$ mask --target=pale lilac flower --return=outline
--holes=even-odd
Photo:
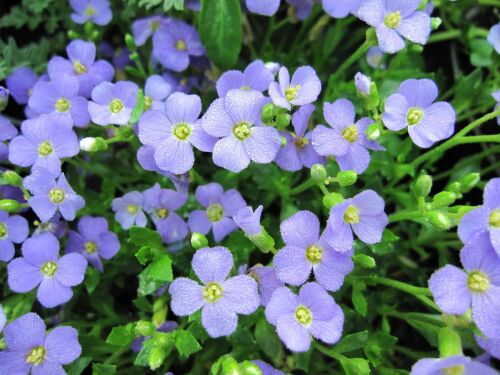
[[[108,260],[114,257],[118,252],[120,248],[120,243],[116,234],[108,230],[108,223],[105,218],[101,217],[83,216],[78,223],[78,232],[69,230],[68,241],[66,248],[67,253],[75,252],[84,256],[90,264],[97,268],[101,272],[103,272],[103,266],[101,258]]]
[[[418,146],[424,148],[430,147],[436,142],[450,137],[454,133],[455,117],[455,112],[452,106],[446,102],[434,102],[438,95],[438,89],[435,83],[429,79],[410,79],[403,82],[399,87],[398,92],[388,97],[385,103],[382,119],[385,126],[392,131],[399,131],[407,127],[409,135],[414,143]]]
[[[251,13],[253,13],[265,16],[273,16],[277,12],[280,5],[281,0],[245,0],[246,6]]]
[[[176,72],[184,71],[189,66],[190,60],[190,56],[204,56],[205,50],[200,40],[197,30],[192,26],[182,21],[176,20],[171,20],[163,27],[156,32],[153,37],[153,56],[166,68]]]
[[[314,4],[314,0],[286,0],[287,3],[291,6],[292,6],[295,14],[295,17],[299,20],[305,20],[310,14],[312,10]]]
[[[368,65],[375,69],[385,69],[385,65],[383,62],[384,54],[382,50],[377,46],[373,46],[368,49],[367,55],[366,53],[366,58]]]
[[[23,105],[28,103],[29,98],[31,95],[33,86],[35,85],[38,79],[37,75],[30,68],[24,67],[19,67],[10,74],[6,79],[6,84],[11,96],[15,99],[17,103]]]
[[[70,0],[70,4],[74,12],[70,15],[73,21],[78,24],[83,24],[89,21],[101,26],[107,25],[112,19],[112,14],[109,2],[108,0]]]
[[[224,72],[217,81],[216,88],[219,97],[224,97],[231,89],[252,90],[263,92],[267,90],[274,78],[272,73],[267,69],[261,60],[255,60],[247,66],[243,72],[236,70],[231,70]]]
[[[228,278],[230,272],[233,265],[233,257],[230,251],[224,247],[198,249],[192,259],[192,269],[203,285],[184,277],[177,278],[170,284],[169,291],[172,298],[171,309],[177,316],[189,316],[201,308],[201,323],[212,338],[231,335],[236,329],[238,320],[237,314],[247,315],[253,313],[259,306],[259,296],[256,281],[247,275],[239,275]]]
[[[472,375],[498,375],[498,372],[492,368],[486,365],[476,361],[474,361],[470,358],[462,355],[457,355],[444,358],[427,358],[421,359],[413,365],[410,375],[432,375],[449,374]]]
[[[60,117],[65,121],[80,127],[86,127],[90,122],[90,117],[88,111],[88,103],[87,99],[79,95],[79,82],[76,77],[65,74],[60,74],[49,82],[40,81],[35,84],[32,94],[28,102],[29,107],[39,114],[53,114],[54,117]]]
[[[363,0],[322,0],[322,5],[325,12],[331,16],[335,18],[344,18],[351,14],[355,14],[360,6]]]
[[[0,210],[0,261],[7,262],[13,258],[15,252],[14,243],[17,244],[22,243],[27,237],[29,233],[29,226],[27,221],[23,216],[15,215],[9,217],[8,213]]]
[[[182,193],[169,189],[162,189],[159,184],[155,184],[152,188],[148,189],[143,192],[144,200],[144,210],[148,213],[155,225],[158,232],[166,244],[173,243],[184,239],[188,234],[188,227],[185,222],[175,211],[181,208],[186,202],[188,197],[187,194]]]
[[[120,81],[116,83],[102,82],[92,90],[92,100],[88,104],[88,110],[93,123],[103,126],[114,124],[119,125],[127,125],[130,120],[132,112],[135,106],[137,99],[138,88],[135,83],[128,81]]]
[[[33,119],[25,120],[21,126],[22,135],[20,135],[11,140],[9,147],[9,161],[14,164],[22,167],[45,168],[53,174],[56,175],[61,172],[61,161],[60,159],[77,155],[80,151],[78,139],[75,133],[71,128],[71,123],[58,116],[50,115],[43,115]]]
[[[22,246],[22,257],[12,260],[8,265],[8,284],[10,289],[17,293],[25,293],[30,291],[38,286],[37,297],[38,301],[46,308],[51,308],[68,302],[72,298],[73,293],[71,288],[82,283],[87,265],[87,262],[83,256],[77,253],[67,254],[59,258],[59,242],[56,237],[49,233],[45,233],[39,236],[27,239]]]
[[[458,236],[465,245],[476,243],[480,238],[490,242],[498,255],[500,256],[500,178],[494,178],[487,183],[484,190],[483,199],[483,205],[478,207],[467,213],[463,216],[458,226]]]
[[[77,78],[79,82],[79,96],[89,97],[94,87],[104,81],[111,81],[114,75],[114,70],[111,64],[104,60],[95,61],[96,55],[96,48],[94,43],[81,40],[75,40],[68,44],[66,50],[69,60],[63,58],[58,56],[52,58],[49,62],[47,69],[51,80],[55,79],[62,74],[68,74]]]
[[[312,131],[307,131],[310,118],[315,108],[312,104],[301,106],[292,116],[292,124],[294,129],[294,133],[285,132],[285,131],[280,132],[281,136],[287,140],[287,144],[279,149],[275,162],[283,169],[289,171],[298,171],[303,167],[310,168],[315,164],[326,164],[326,158],[317,154],[311,142]]]
[[[77,211],[84,207],[85,203],[84,199],[80,196],[76,194],[67,181],[64,173],[56,176],[52,174],[44,168],[34,168],[31,175],[25,177],[23,184],[25,188],[31,192],[32,196],[28,199],[28,203],[43,223],[48,221],[59,211],[63,218],[69,221],[74,220]]]
[[[171,84],[165,80],[165,78],[159,75],[153,75],[148,77],[145,84],[144,95],[144,111],[147,111],[151,109],[156,110],[165,111],[165,104],[164,102],[167,97],[173,93],[173,88]]]
[[[355,109],[353,104],[347,99],[339,99],[332,103],[324,103],[323,110],[325,119],[331,128],[321,125],[317,126],[312,133],[312,145],[319,155],[328,156],[335,156],[337,162],[342,170],[352,170],[359,174],[363,173],[367,168],[370,162],[370,155],[367,149],[376,150],[384,150],[376,141],[369,141],[366,136],[366,131],[373,122],[370,118],[365,117],[355,122]]]
[[[327,242],[337,251],[344,252],[351,251],[354,242],[353,231],[362,242],[369,244],[380,243],[383,232],[388,223],[388,218],[384,211],[385,202],[374,190],[366,190],[351,198],[347,199],[331,208],[327,226],[329,232],[326,238]]]
[[[82,350],[78,340],[78,333],[76,329],[68,326],[64,326],[56,327],[46,334],[46,327],[44,322],[37,314],[30,312],[14,320],[7,325],[4,332],[4,339],[7,346],[6,350],[0,352],[0,374],[22,375],[30,373],[34,375],[57,375],[66,373],[62,366],[69,364],[79,357]]]
[[[326,290],[333,291],[340,289],[346,276],[353,270],[353,263],[351,259],[352,250],[345,253],[338,252],[329,244],[331,232],[327,230],[320,236],[320,224],[318,218],[311,211],[300,211],[281,223],[280,229],[285,246],[276,255],[273,262],[277,276],[280,280],[294,286],[302,285],[308,280],[312,270],[318,283],[322,285]]]
[[[206,234],[212,229],[214,238],[216,242],[220,242],[229,234],[234,231],[237,227],[232,218],[239,210],[247,205],[239,192],[233,189],[228,190],[224,192],[222,186],[217,183],[211,183],[197,187],[195,194],[197,200],[204,208],[204,210],[195,210],[191,212],[188,220],[188,224],[192,232],[196,232]]]
[[[370,78],[359,71],[355,76],[354,79],[355,86],[358,93],[359,94],[363,96],[369,96],[371,91],[371,86],[372,82]]]
[[[232,218],[236,225],[246,233],[247,235],[252,236],[259,235],[262,231],[262,227],[260,223],[263,206],[259,205],[254,212],[251,206],[247,206],[240,209],[237,212]]]
[[[488,354],[497,359],[500,359],[500,337],[496,338],[491,338],[483,337],[479,335],[475,335],[475,338],[478,345],[488,353]]]
[[[261,126],[261,110],[266,100],[260,92],[254,91],[231,90],[226,96],[215,100],[201,119],[202,126],[209,135],[220,138],[215,144],[213,151],[213,160],[216,165],[236,173],[241,171],[247,167],[251,160],[257,163],[270,163],[275,157],[281,145],[280,137],[277,129],[267,126]]]
[[[51,219],[46,222],[38,224],[35,230],[32,235],[33,237],[38,236],[43,233],[49,232],[61,240],[67,234],[68,228],[67,222],[61,219],[61,215],[58,211]]]
[[[472,308],[472,319],[485,336],[492,338],[500,338],[500,300],[500,259],[495,253],[488,240],[483,237],[478,237],[475,242],[465,245],[460,254],[460,259],[464,270],[452,265],[447,265],[433,273],[429,281],[429,287],[436,303],[442,311],[448,314],[460,315],[466,313],[468,309]]]
[[[256,281],[258,285],[258,289],[260,297],[261,305],[265,307],[268,303],[274,291],[279,288],[285,286],[284,282],[278,279],[276,273],[275,268],[269,266],[265,266],[258,264],[249,269],[246,273],[250,276]]]
[[[157,32],[160,28],[165,26],[169,22],[168,18],[161,16],[155,16],[157,15],[138,19],[132,23],[132,33],[136,45],[141,46],[145,44],[149,38]]]
[[[424,12],[417,10],[421,0],[395,0],[387,2],[383,0],[366,0],[361,3],[357,12],[357,16],[375,29],[378,41],[383,52],[390,53],[396,53],[405,47],[405,43],[403,37],[415,43],[422,44],[426,44],[431,31],[431,21],[429,15]]]
[[[175,93],[167,98],[164,112],[153,109],[143,114],[139,121],[139,138],[142,143],[154,148],[154,157],[156,165],[161,169],[176,174],[183,174],[190,170],[194,163],[194,154],[192,146],[204,152],[211,152],[216,139],[206,134],[198,119],[202,108],[201,99],[196,95],[187,95],[183,93]]]
[[[291,109],[292,106],[300,106],[312,103],[316,101],[321,91],[321,83],[313,68],[309,66],[301,66],[294,72],[291,81],[287,67],[281,67],[279,71],[279,82],[271,82],[268,90],[269,94],[272,99],[274,104],[287,109]]]
[[[18,132],[16,127],[6,117],[0,116],[0,162],[8,158],[8,150],[9,148],[7,144],[3,143],[3,141],[7,141],[11,139],[16,136]]]
[[[497,53],[500,54],[500,23],[497,24],[491,27],[488,34],[487,38],[488,42],[492,45]]]
[[[134,225],[141,227],[145,227],[147,223],[147,219],[143,211],[144,203],[144,198],[142,193],[135,191],[124,194],[125,196],[113,199],[112,204],[112,209],[115,213],[115,220],[119,222],[123,229],[128,229]]]
[[[286,287],[276,289],[265,309],[265,315],[270,324],[275,326],[279,337],[292,352],[304,352],[310,349],[311,336],[328,344],[333,344],[339,340],[343,329],[344,315],[342,309],[337,305],[332,297],[318,284],[311,282],[302,286],[298,296]]]

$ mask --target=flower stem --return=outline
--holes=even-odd
[[[432,34],[429,38],[428,43],[428,44],[437,42],[446,41],[458,38],[462,35],[461,34],[460,30],[449,30],[445,31]]]
[[[386,286],[401,290],[412,295],[427,296],[431,295],[431,294],[428,288],[421,287],[417,287],[404,282],[383,277],[375,276],[363,276],[358,278],[371,283],[372,283]]]
[[[390,215],[389,216],[389,222],[392,223],[405,220],[411,220],[418,219],[422,218],[422,213],[418,210],[404,210],[406,211],[402,211],[394,213]]]
[[[298,194],[316,185],[316,182],[311,179],[309,179],[304,182],[290,190],[287,195],[289,196]]]
[[[366,40],[365,41],[357,50],[353,52],[350,57],[346,59],[342,65],[337,69],[332,78],[332,80],[335,80],[343,73],[354,63],[365,54],[372,45],[371,41]]]

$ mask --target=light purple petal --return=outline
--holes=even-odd
[[[360,216],[373,216],[378,215],[384,212],[385,203],[382,197],[374,191],[369,189],[362,192],[356,195],[353,199],[353,204],[358,208]]]
[[[329,125],[340,130],[345,128],[355,123],[355,112],[354,105],[349,100],[345,99],[339,99],[332,103],[324,103],[323,110],[324,116]]]
[[[237,70],[229,70],[222,74],[218,80],[217,79],[216,88],[219,98],[223,98],[230,90],[235,89],[241,89],[244,85],[244,76],[242,72]]]
[[[177,140],[174,136],[170,136],[157,146],[154,153],[155,162],[159,168],[175,174],[183,174],[190,170],[194,163],[194,155],[191,144],[186,140]]]
[[[190,143],[199,150],[205,152],[212,152],[215,144],[218,139],[207,134],[201,125],[200,121],[195,122],[197,123],[192,124],[191,133],[189,140]]]
[[[231,119],[233,124],[236,124],[242,122],[247,122],[250,124],[255,124],[260,122],[261,112],[261,108],[265,103],[265,99],[262,93],[254,90],[249,91],[237,90],[230,90],[224,99],[224,107]]]
[[[469,309],[471,302],[471,294],[467,287],[467,276],[465,272],[455,266],[447,265],[446,266],[434,272],[429,280],[429,288],[433,296],[436,303],[443,312],[450,314],[455,314],[460,315],[464,313]]]
[[[348,150],[349,146],[349,142],[343,138],[340,131],[336,129],[328,128],[322,125],[318,125],[312,132],[312,145],[314,149],[319,155],[326,156],[337,155],[335,156],[344,155]]]
[[[308,350],[310,346],[311,340],[310,335],[307,329],[298,322],[295,318],[293,314],[286,314],[279,317],[276,326],[278,335],[284,343],[288,349],[294,352],[304,352]]]
[[[238,319],[236,313],[226,307],[222,299],[214,303],[209,303],[204,306],[202,310],[202,314],[201,318],[202,324],[212,338],[215,338],[224,336],[228,336],[236,330]]]
[[[227,279],[222,285],[224,302],[227,308],[238,314],[245,314],[245,315],[253,313],[260,305],[260,299],[256,282],[252,277],[245,275],[240,275]]]
[[[313,245],[319,240],[319,220],[311,211],[300,211],[281,223],[280,229],[283,240],[285,244],[299,247],[305,249],[309,246]]]
[[[393,54],[401,50],[405,47],[405,43],[402,37],[394,30],[389,28],[385,24],[381,24],[376,27],[376,34],[379,45],[382,51],[386,53]]]
[[[81,355],[82,349],[78,341],[78,334],[77,330],[71,327],[57,327],[50,332],[47,336],[44,345],[47,350],[47,360],[62,365],[68,364],[72,362]]]
[[[213,226],[213,231],[214,239],[217,243],[218,242],[222,241],[226,236],[237,229],[236,225],[232,219],[227,217],[225,217],[220,220],[212,224]]]
[[[246,151],[251,160],[257,163],[269,163],[274,160],[281,145],[280,135],[277,130],[271,127],[259,126],[255,126],[251,128],[251,135],[242,142]]]
[[[225,192],[220,198],[220,202],[222,206],[224,211],[224,215],[230,217],[234,215],[242,208],[246,207],[246,202],[238,191],[234,189],[230,189]]]
[[[58,268],[55,277],[57,281],[66,286],[74,286],[78,285],[83,281],[86,268],[87,268],[87,262],[83,256],[79,254],[75,253],[63,255],[58,261],[57,264]]]
[[[324,247],[323,257],[320,263],[314,267],[314,274],[318,283],[322,285],[326,289],[330,291],[337,291],[343,284],[345,276],[352,272],[354,266],[350,255],[343,254]]]
[[[402,19],[396,29],[401,35],[412,42],[422,44],[426,44],[430,34],[431,30],[431,21],[430,16],[423,12],[416,12],[406,18]]]
[[[265,309],[265,314],[266,318],[271,324],[276,325],[280,317],[287,314],[293,314],[298,305],[298,299],[296,295],[286,287],[280,287],[275,290],[272,295],[270,300],[267,305]]]
[[[202,210],[196,210],[191,212],[188,221],[188,226],[192,232],[197,232],[203,234],[207,234],[210,230],[212,225],[206,213],[206,211]]]
[[[455,113],[451,105],[445,102],[439,102],[431,105],[425,110],[425,114],[421,122],[413,126],[409,126],[408,129],[409,134],[415,144],[424,148],[430,147],[433,143],[450,137],[454,133]]]
[[[490,285],[487,291],[480,293],[472,293],[472,316],[473,320],[484,335],[493,338],[500,338],[500,314],[497,313],[500,311],[500,286],[496,285]]]
[[[70,287],[62,285],[56,278],[44,278],[40,284],[37,293],[37,298],[41,305],[47,308],[52,308],[59,305],[63,304],[69,301],[72,297],[73,293]]]
[[[275,256],[273,263],[278,279],[291,285],[298,286],[306,282],[310,275],[312,268],[312,264],[306,259],[306,249],[290,245],[283,247]]]
[[[342,309],[335,303],[331,308],[334,314],[333,318],[328,321],[314,320],[314,318],[309,330],[313,337],[322,341],[328,344],[334,344],[341,338],[343,330],[344,319],[344,315]]]
[[[167,116],[172,123],[193,123],[198,120],[202,107],[200,96],[194,95],[189,95],[179,92],[175,92],[167,98],[165,106]]]
[[[359,239],[368,244],[380,243],[384,229],[388,223],[388,217],[384,214],[374,216],[360,216],[360,223],[352,224],[352,228],[354,232],[359,238]]]
[[[216,137],[224,137],[231,134],[232,128],[234,123],[227,113],[224,106],[224,99],[220,98],[213,101],[201,119],[201,124],[204,130],[210,135]]]
[[[490,211],[486,208],[482,206],[472,210],[464,215],[461,220],[458,226],[458,235],[461,241],[465,244],[467,244],[476,239],[476,236],[487,233],[488,229],[488,223]]]
[[[15,243],[22,243],[27,237],[29,233],[29,226],[27,220],[23,217],[18,215],[14,215],[8,219],[5,223],[7,230],[9,240]]]
[[[188,235],[189,230],[187,225],[181,217],[175,213],[170,213],[167,218],[159,221],[156,226],[158,231],[162,237],[163,241],[167,244],[182,240]]]
[[[407,101],[409,107],[417,107],[425,109],[435,101],[438,95],[438,87],[432,80],[428,79],[409,79],[402,82],[397,92],[404,96]]]
[[[370,162],[370,154],[364,147],[359,144],[352,144],[348,150],[346,154],[337,156],[336,160],[339,166],[342,171],[351,170],[358,174],[362,174],[368,167]]]
[[[8,262],[14,257],[15,253],[15,248],[13,244],[10,240],[0,240],[0,261],[4,262]]]
[[[232,135],[230,135],[221,139],[215,143],[213,151],[213,160],[214,164],[235,173],[240,172],[248,166],[250,162],[250,158],[248,155],[242,142]]]
[[[140,117],[138,127],[138,135],[141,142],[146,145],[158,146],[165,139],[172,136],[172,124],[163,112],[156,110],[149,110]]]
[[[186,316],[190,315],[201,308],[204,304],[203,297],[203,288],[196,282],[187,278],[182,277],[176,279],[170,284],[169,291],[172,299],[171,302],[171,308],[174,313],[179,316]]]
[[[261,15],[266,16],[271,16],[276,13],[278,9],[280,4],[280,0],[246,0],[246,5],[250,12]]]
[[[484,199],[484,204],[491,209],[500,208],[500,178],[493,178],[485,185],[483,197]]]
[[[357,16],[362,20],[371,26],[375,27],[382,23],[385,15],[385,5],[383,0],[365,0],[357,11]]]
[[[44,322],[37,314],[30,312],[14,320],[7,325],[3,333],[6,344],[7,343],[9,350],[16,351],[25,351],[33,347],[43,345],[45,338],[46,327]]]
[[[49,233],[44,233],[38,236],[30,238],[25,241],[22,246],[22,252],[23,256],[27,261],[35,266],[41,267],[45,262],[51,261],[55,261],[58,259],[59,249],[59,242],[53,234]]]
[[[295,105],[303,105],[307,104],[312,103],[316,101],[321,91],[321,82],[318,77],[315,71],[312,67],[308,66],[300,66],[294,73],[290,85],[293,87],[300,86],[296,98],[289,102]]]
[[[206,247],[199,250],[194,254],[192,261],[192,266],[193,270],[200,280],[205,284],[209,282],[223,282],[227,277],[233,265],[233,257],[230,251],[224,247],[219,246],[211,248]]]

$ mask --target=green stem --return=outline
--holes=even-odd
[[[368,50],[372,45],[373,44],[369,41],[364,40],[366,41],[355,51],[353,53],[349,58],[345,60],[343,64],[338,68],[334,74],[332,79],[335,80],[343,73],[354,63],[362,57]]]
[[[449,30],[445,31],[432,34],[429,38],[428,43],[428,44],[438,42],[450,40],[458,38],[462,35],[461,34],[460,30]]]
[[[479,0],[479,3],[480,5],[491,6],[498,8],[500,8],[500,1],[496,0]]]
[[[500,143],[500,134],[495,134],[497,135],[485,135],[471,136],[463,137],[459,140],[457,144],[481,143],[486,142]]]
[[[422,217],[422,213],[418,210],[406,210],[398,212],[389,215],[389,222],[392,223],[405,220],[410,220],[421,219]]]
[[[287,195],[289,196],[298,194],[316,185],[316,182],[311,179],[309,179],[307,180],[301,184],[290,190]]]
[[[383,277],[375,276],[362,276],[358,278],[370,283],[374,283],[376,284],[383,285],[397,289],[413,295],[426,296],[431,295],[431,294],[428,288],[418,287],[411,285],[407,283],[396,280]]]

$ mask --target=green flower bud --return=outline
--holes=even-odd
[[[0,338],[0,350],[4,350],[6,348],[6,344],[4,339],[2,338]]]
[[[456,194],[457,196],[457,198],[460,198],[462,196],[461,192],[462,188],[461,183],[457,181],[455,181],[447,186],[445,190],[448,191],[450,191]]]
[[[448,215],[445,213],[441,211],[431,211],[426,214],[426,217],[428,221],[435,229],[440,230],[448,230],[451,226],[451,221]]]
[[[341,194],[332,192],[322,198],[322,202],[324,206],[328,209],[330,209],[334,206],[344,201],[344,197]]]
[[[336,177],[339,185],[342,187],[346,187],[355,184],[357,180],[357,176],[356,172],[349,170],[345,171],[342,171],[338,173]]]
[[[276,118],[275,122],[276,128],[280,130],[285,128],[290,124],[291,120],[291,115],[288,113],[283,113],[285,114],[280,114],[276,116]]]
[[[473,189],[479,182],[480,180],[480,174],[478,173],[470,173],[462,177],[459,181],[461,185],[460,190],[461,193],[466,193]]]
[[[438,343],[440,355],[441,358],[462,354],[462,347],[460,335],[453,329],[448,327],[444,327],[439,330],[438,339]]]
[[[134,331],[136,335],[143,336],[149,336],[153,334],[156,330],[156,328],[154,324],[150,322],[142,320],[141,320],[137,322],[136,323]]]
[[[125,36],[125,43],[127,47],[130,51],[132,51],[136,50],[136,46],[135,41],[132,35],[127,33]]]
[[[246,237],[260,250],[264,253],[268,253],[274,249],[275,242],[272,236],[270,236],[266,230],[262,227],[262,230],[260,234],[255,235]]]
[[[69,39],[73,40],[76,39],[82,39],[82,36],[77,32],[73,30],[69,30],[67,33]]]
[[[378,44],[377,35],[376,37],[375,29],[371,27],[367,29],[366,34],[366,43],[367,41],[370,45],[374,46]]]
[[[376,141],[377,140],[380,138],[382,132],[382,128],[380,124],[378,123],[374,123],[369,126],[366,131],[366,137],[370,140]]]
[[[155,370],[159,368],[163,363],[165,359],[166,355],[166,354],[165,350],[159,347],[152,347],[149,353],[148,360],[148,364],[151,370]]]
[[[430,193],[432,186],[432,177],[426,174],[419,176],[413,186],[413,192],[416,197],[426,197]]]
[[[273,121],[275,114],[275,107],[273,103],[267,103],[262,109],[261,118],[263,123],[265,124],[269,124]]]
[[[432,30],[437,30],[440,26],[442,22],[441,18],[437,17],[432,17],[431,20],[431,24]]]
[[[242,371],[240,371],[240,367],[238,363],[235,359],[231,357],[227,357],[222,364],[222,374],[225,375],[242,375]]]
[[[138,61],[139,60],[139,56],[137,52],[131,52],[129,56],[130,60],[134,61]]]
[[[22,207],[21,203],[15,200],[7,199],[2,199],[4,200],[0,200],[0,210],[2,210],[8,212],[18,212]]]
[[[191,238],[191,244],[194,249],[197,250],[204,247],[208,246],[208,241],[205,235],[202,234],[197,232],[193,232]]]
[[[90,152],[94,152],[103,151],[107,149],[108,145],[106,141],[101,137],[87,137],[80,140],[80,149],[83,151]]]
[[[130,136],[134,134],[133,130],[131,126],[119,126],[117,129],[117,134],[121,139],[125,139],[130,137]]]
[[[315,164],[311,167],[310,172],[310,176],[311,178],[315,183],[320,184],[324,183],[325,179],[327,178],[327,174],[326,169],[323,165],[319,164]]]
[[[355,265],[368,269],[373,268],[376,266],[376,262],[374,258],[370,256],[363,254],[357,254],[353,256],[353,260],[355,264]]]
[[[2,112],[7,106],[9,99],[9,90],[0,85],[0,112]]]
[[[18,187],[22,186],[23,180],[19,174],[13,171],[9,170],[3,173],[3,178],[8,185],[16,186]]]
[[[243,375],[261,375],[263,374],[260,368],[255,364],[251,362],[246,360],[241,363],[240,366]]]
[[[447,191],[442,191],[434,196],[433,198],[432,205],[433,208],[440,208],[449,206],[454,203],[457,198],[455,193]]]

